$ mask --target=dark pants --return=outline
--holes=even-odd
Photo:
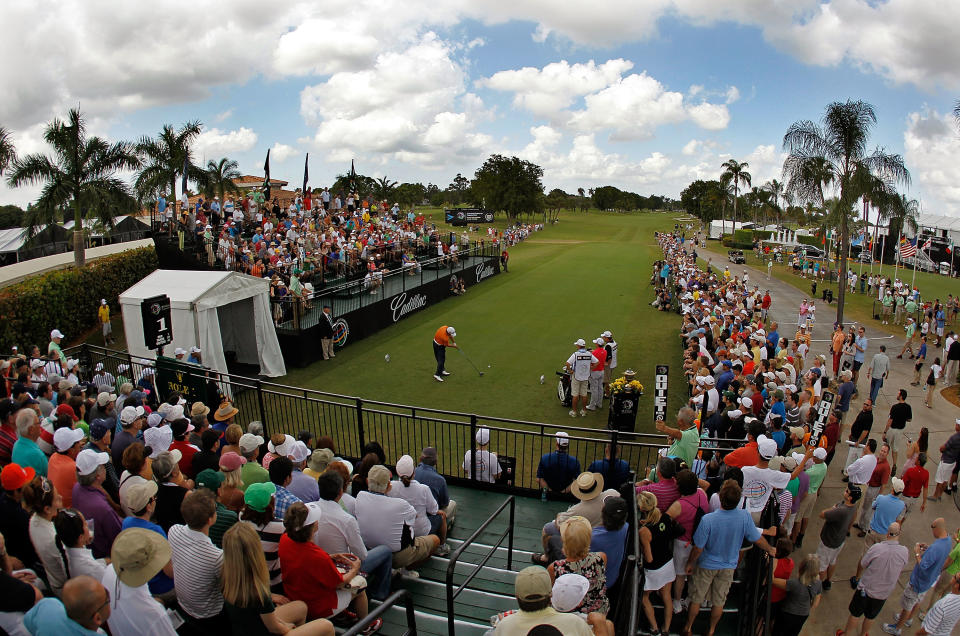
[[[437,362],[436,375],[441,375],[444,370],[445,360],[445,347],[434,342],[433,343],[434,354]]]
[[[199,619],[192,616],[181,608],[180,612],[186,621],[182,627],[178,630],[178,634],[186,636],[195,634],[198,636],[203,635],[230,636],[232,633],[231,623],[225,611],[221,611],[218,615],[211,617]]]
[[[798,636],[808,616],[802,616],[780,611],[776,618],[776,623],[774,628],[776,634],[786,636]]]

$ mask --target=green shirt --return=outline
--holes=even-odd
[[[894,301],[892,296],[887,295],[883,298],[882,302],[883,306],[888,307],[892,306]]]
[[[46,477],[48,460],[46,456],[36,443],[31,439],[24,437],[19,437],[13,446],[12,453],[12,462],[24,468],[28,467],[32,467],[39,476]]]
[[[907,301],[905,305],[905,311],[910,314],[916,313],[917,308],[917,304],[912,300]]]
[[[791,493],[794,499],[796,499],[798,495],[799,487],[799,478],[794,478],[788,482],[786,489]]]
[[[66,364],[66,357],[63,352],[59,344],[55,342],[51,341],[48,346],[48,354],[56,354],[56,358],[58,358],[62,363]]]
[[[224,533],[239,521],[237,513],[227,508],[218,501],[217,504],[216,520],[209,530],[209,536],[212,543],[217,547],[222,549],[222,541]]]
[[[667,455],[679,457],[685,461],[688,466],[692,466],[699,446],[700,437],[696,427],[693,426],[681,432],[681,438],[674,441],[668,450]]]
[[[242,490],[245,490],[250,484],[257,483],[264,483],[270,481],[269,475],[268,471],[255,461],[249,461],[241,467]]]
[[[911,339],[914,335],[916,326],[913,322],[906,324],[905,328],[906,338]]]
[[[948,558],[951,562],[946,568],[946,572],[952,576],[960,572],[960,542],[958,542],[951,551],[948,556]]]
[[[827,466],[825,462],[816,463],[805,471],[810,478],[808,493],[811,494],[816,494],[824,480],[827,472]]]

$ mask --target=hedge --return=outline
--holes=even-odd
[[[66,341],[74,342],[82,337],[84,333],[98,324],[97,311],[103,297],[110,303],[112,315],[120,311],[118,298],[121,293],[159,267],[154,247],[144,247],[96,259],[80,269],[72,267],[35,276],[0,290],[0,351],[9,351],[13,345],[19,346],[21,352],[28,353],[26,346],[37,344],[45,355],[51,329],[57,328],[66,335]]]
[[[725,238],[721,243],[726,247],[732,249],[749,250],[753,249],[753,242],[740,242]]]
[[[770,231],[761,231],[749,229],[737,229],[734,234],[734,240],[739,243],[751,243],[756,240],[769,240],[772,234]]]
[[[800,235],[796,235],[797,242],[805,245],[809,245],[817,247],[823,249],[824,247],[823,243],[821,238],[814,236]]]

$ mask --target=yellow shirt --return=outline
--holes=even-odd
[[[101,305],[98,310],[98,317],[101,324],[109,323],[110,319],[110,312],[109,305]]]

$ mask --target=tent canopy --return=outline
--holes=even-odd
[[[143,326],[140,305],[144,299],[163,294],[170,298],[173,341],[164,351],[169,356],[177,346],[188,350],[192,346],[200,346],[204,365],[217,371],[227,373],[226,352],[234,352],[238,362],[259,365],[261,375],[272,377],[286,375],[285,367],[271,316],[268,281],[236,272],[204,271],[156,270],[120,295],[128,348],[132,355],[148,358],[155,358],[155,352],[146,348],[143,336]]]

